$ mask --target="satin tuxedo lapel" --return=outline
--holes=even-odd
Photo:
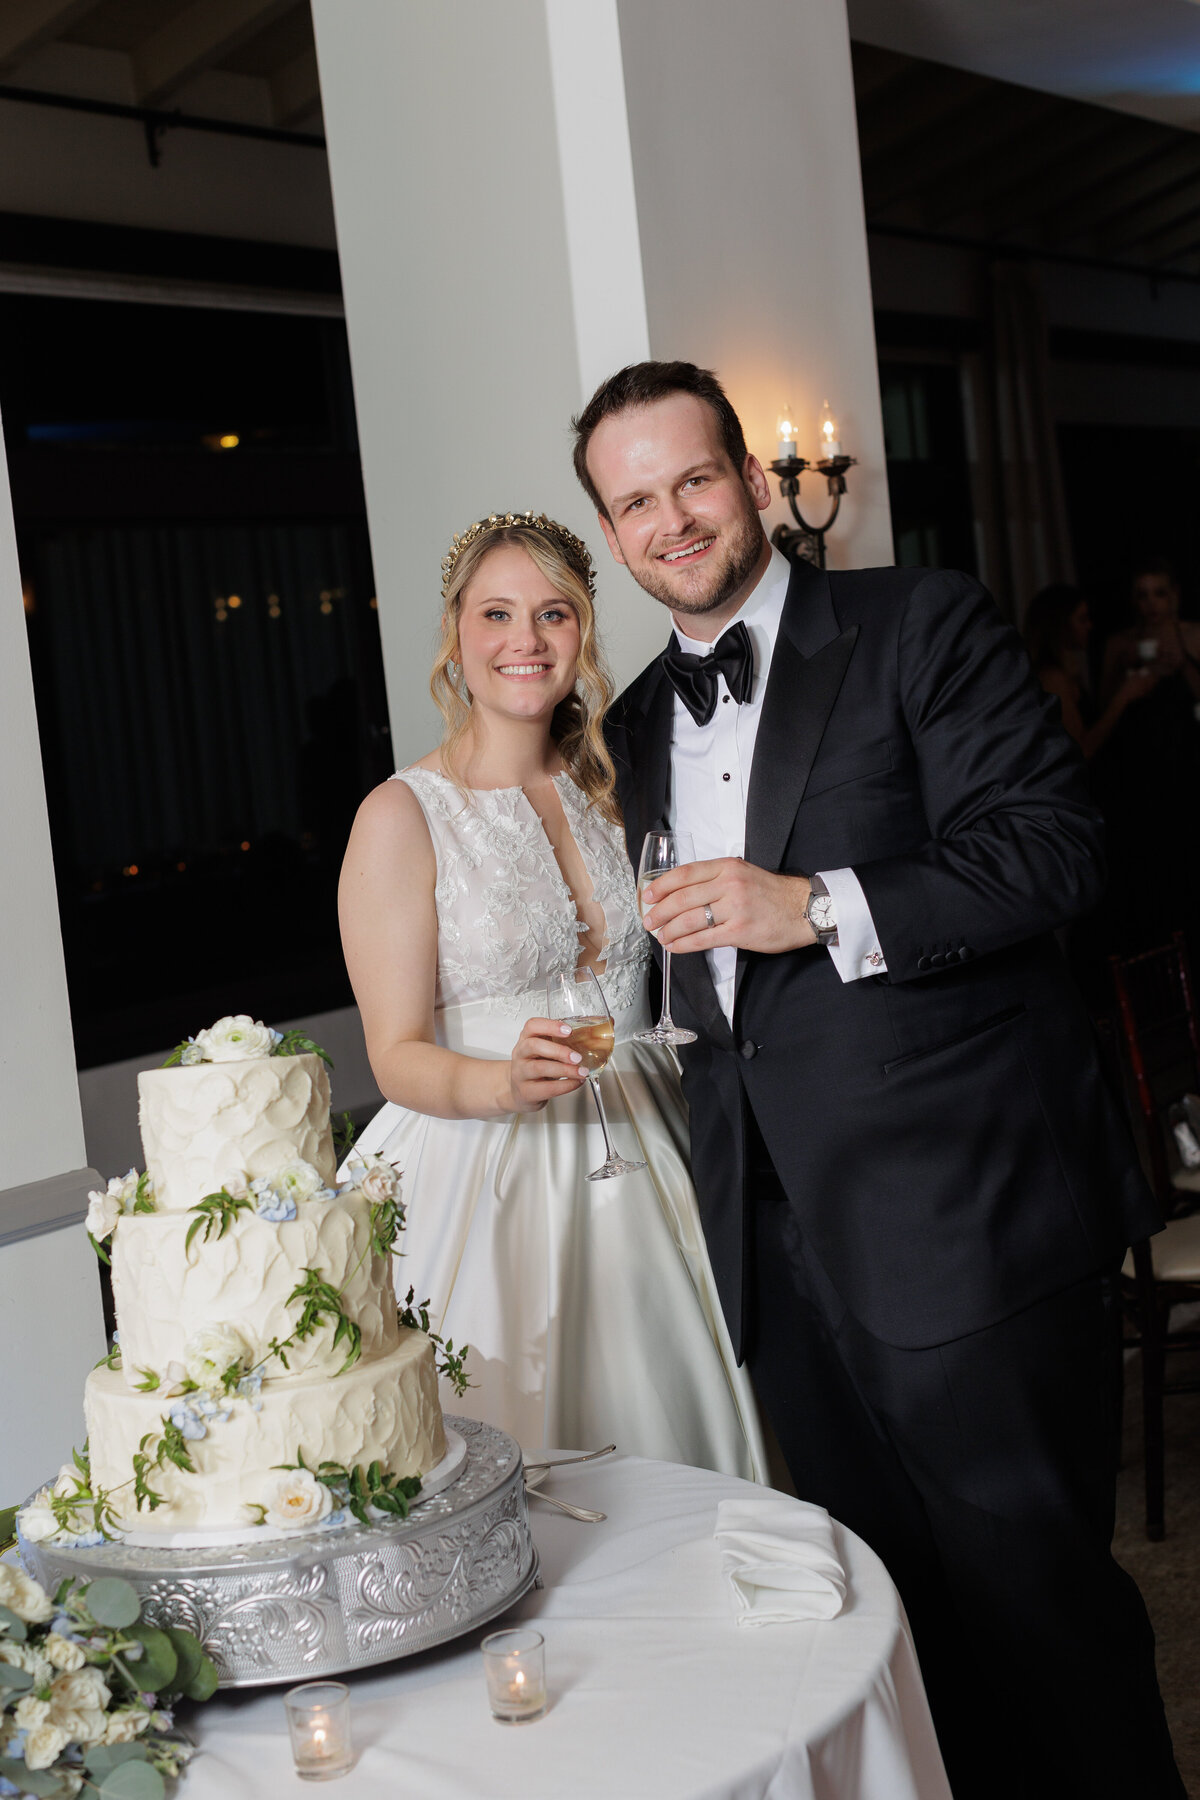
[[[638,870],[644,838],[649,830],[666,829],[670,768],[670,745],[675,695],[670,683],[660,668],[643,702],[640,719],[629,733],[633,783],[633,805],[627,809],[625,824],[627,850],[634,872]],[[672,987],[684,997],[694,1017],[701,1022],[708,1037],[727,1047],[731,1041],[730,1025],[721,1011],[705,957],[696,953],[676,957],[672,963]]]
[[[745,860],[768,871],[778,870],[823,735],[858,637],[857,625],[839,634],[826,574],[797,563],[789,589],[772,658],[747,795]]]

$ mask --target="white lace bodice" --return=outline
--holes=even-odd
[[[553,974],[570,972],[578,962],[580,933],[585,930],[539,816],[521,789],[473,790],[468,804],[449,777],[413,766],[391,778],[406,782],[421,805],[435,849],[437,872],[435,896],[439,930],[437,1004],[441,1008],[487,999],[496,1010],[519,1014],[522,998]],[[621,831],[592,808],[570,777],[565,772],[554,778],[568,826],[593,885],[593,899],[603,910],[606,927],[600,981],[613,1012],[632,1006],[640,994],[650,950],[638,913],[635,887]]]

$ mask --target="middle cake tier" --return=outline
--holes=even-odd
[[[197,1225],[197,1215],[180,1211],[123,1217],[112,1243],[113,1290],[119,1328],[122,1372],[127,1387],[144,1390],[146,1379],[156,1375],[164,1388],[171,1384],[170,1365],[186,1366],[196,1336],[218,1326],[231,1326],[245,1343],[247,1368],[266,1362],[262,1372],[269,1380],[285,1374],[335,1375],[347,1360],[348,1340],[333,1344],[336,1321],[327,1318],[303,1338],[295,1337],[305,1303],[296,1291],[318,1279],[340,1294],[340,1308],[361,1334],[361,1358],[370,1361],[393,1350],[399,1337],[390,1258],[373,1249],[370,1203],[356,1191],[331,1200],[306,1202],[296,1219],[274,1222],[247,1211],[234,1219],[222,1237],[214,1226],[205,1240],[202,1222],[188,1247],[187,1232]],[[271,1349],[272,1341],[285,1345],[286,1365]]]

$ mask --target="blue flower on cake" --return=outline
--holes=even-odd
[[[190,1441],[198,1441],[207,1436],[207,1425],[191,1402],[180,1401],[169,1410],[168,1419],[180,1432],[184,1438]]]
[[[280,1195],[274,1188],[272,1178],[260,1177],[251,1184],[251,1192],[254,1198],[254,1210],[258,1217],[271,1222],[283,1222],[294,1220],[298,1214],[296,1203],[290,1196]]]

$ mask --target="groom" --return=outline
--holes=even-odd
[[[686,362],[629,366],[602,384],[575,422],[575,465],[614,556],[675,623],[669,646],[616,701],[609,728],[633,865],[649,828],[689,833],[698,860],[654,882],[649,927],[676,953],[673,1012],[699,1039],[682,1053],[695,1179],[712,1262],[733,1342],[748,1364],[802,1498],[821,1503],[874,1546],[889,1566],[908,1608],[956,1800],[1181,1796],[1154,1674],[1152,1634],[1137,1589],[1113,1561],[1115,1273],[1126,1244],[1159,1225],[1051,933],[1094,903],[1102,886],[1100,828],[1073,749],[986,592],[966,575],[906,569],[826,573],[774,551],[761,528],[770,488],[716,377]]]

